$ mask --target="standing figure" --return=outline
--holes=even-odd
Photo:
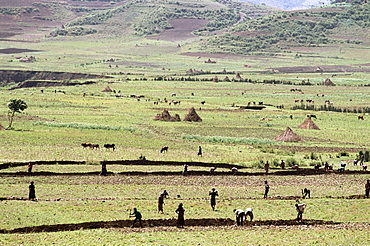
[[[165,190],[160,194],[164,196],[164,198],[168,198],[166,197],[169,196],[169,193]]]
[[[158,199],[158,212],[160,212],[164,213],[163,210],[164,198],[164,194],[161,194]]]
[[[187,176],[188,172],[188,166],[189,165],[185,164],[184,165],[183,174],[182,172],[183,176]]]
[[[178,226],[180,228],[184,228],[184,215],[185,209],[184,211],[183,205],[181,202],[178,207],[175,211],[178,215],[177,227]]]
[[[265,187],[264,198],[267,198],[270,186],[269,188],[269,186],[267,181],[265,181]]]
[[[269,168],[270,166],[268,161],[267,160],[264,166],[265,171],[266,175],[269,171]]]
[[[243,221],[245,214],[245,212],[241,209],[234,209],[234,212],[236,217],[236,221],[238,226],[243,226]]]
[[[368,198],[369,198],[370,192],[370,180],[367,180],[367,183],[365,185],[365,197]]]
[[[306,204],[304,203],[298,203],[299,201],[297,200],[297,204],[295,204],[296,210],[298,214],[297,215],[297,219],[298,221],[302,221],[302,217],[304,212],[305,207],[306,209]]]
[[[29,200],[34,200],[36,199],[35,190],[34,182],[32,180],[29,186]]]
[[[28,163],[28,170],[27,168],[28,173],[32,173],[33,164],[32,163]]]
[[[211,167],[209,171],[210,175],[214,175],[215,173],[216,167]]]
[[[201,156],[202,156],[202,147],[200,146],[199,145],[198,154],[196,155]]]
[[[130,217],[135,217],[135,219],[133,221],[132,227],[134,227],[134,226],[137,220],[138,221],[139,221],[141,227],[143,227],[142,222],[142,216],[140,212],[135,208],[134,209],[133,213],[130,214]]]
[[[209,192],[209,194],[211,197],[211,201],[210,201],[212,209],[213,209],[213,211],[215,210],[216,202],[216,196],[218,196],[218,191],[215,190],[215,188],[212,188],[212,191]]]
[[[285,169],[285,164],[284,160],[281,160],[281,161],[280,165],[281,169]]]
[[[107,174],[106,162],[105,164],[103,161],[101,170],[100,175],[102,176],[106,176]]]

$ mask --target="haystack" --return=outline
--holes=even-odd
[[[239,72],[237,72],[235,78],[236,79],[242,79],[242,78]]]
[[[275,138],[276,141],[289,142],[295,142],[304,141],[302,137],[301,137],[297,134],[293,132],[293,130],[289,127],[287,127],[285,131],[279,136]]]
[[[167,109],[163,109],[165,110],[160,114],[157,114],[154,118],[154,120],[169,121],[181,121],[180,116],[177,114],[174,115],[176,116],[171,116]]]
[[[226,76],[223,80],[223,82],[230,82],[230,80],[228,76]]]
[[[201,122],[202,120],[196,112],[193,106],[189,111],[187,115],[185,116],[184,121],[188,121]]]
[[[112,92],[113,91],[108,85],[106,88],[101,91],[103,92]]]
[[[336,86],[336,84],[335,84],[328,78],[327,78],[324,83],[325,86]]]
[[[214,76],[213,81],[214,82],[219,82],[219,80],[217,76]]]
[[[302,124],[299,125],[298,128],[303,129],[311,129],[320,130],[320,128],[312,121],[311,117],[307,117]]]

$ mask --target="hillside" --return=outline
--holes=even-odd
[[[257,4],[259,4],[271,6],[278,8],[287,10],[291,10],[306,9],[314,7],[323,6],[328,4],[332,1],[330,0],[308,0],[310,1],[304,0],[287,0],[283,1],[279,0],[243,0],[243,1],[252,3]]]

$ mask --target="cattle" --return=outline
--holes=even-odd
[[[80,145],[84,148],[88,148],[87,147],[91,148],[91,143],[83,143]]]
[[[104,147],[107,149],[112,149],[114,152],[115,148],[115,144],[104,144]]]
[[[314,103],[314,100],[310,99],[307,99],[306,102],[310,103]]]
[[[207,101],[202,101],[201,103],[203,106],[206,102]]]
[[[172,93],[171,96],[176,96],[176,93]]]
[[[163,146],[160,151],[160,153],[167,152],[168,150],[168,146]]]
[[[362,165],[363,171],[366,171],[367,169],[367,165]]]
[[[364,116],[360,115],[358,115],[358,120],[364,120]]]
[[[317,119],[316,115],[310,114],[312,115],[307,115],[308,118],[313,118]]]
[[[98,149],[100,147],[99,144],[91,144],[90,148],[93,149]]]
[[[299,102],[301,100],[299,99],[295,99],[295,103]]]

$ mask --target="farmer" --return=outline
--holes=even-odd
[[[28,171],[27,169],[28,173],[32,173],[33,164],[32,163],[28,163]]]
[[[106,162],[105,164],[103,161],[101,170],[100,175],[102,176],[106,176],[107,174]]]
[[[184,228],[184,215],[185,209],[184,211],[183,205],[181,202],[178,207],[175,211],[178,215],[177,227],[182,228]]]
[[[218,191],[215,190],[215,188],[212,188],[212,191],[209,192],[210,197],[211,195],[211,201],[210,199],[211,206],[214,212],[215,209],[216,203],[216,196],[218,196]]]
[[[135,219],[133,221],[132,227],[134,227],[134,226],[137,220],[138,221],[139,221],[141,227],[143,227],[142,222],[142,216],[140,212],[135,208],[134,209],[133,213],[130,214],[130,217],[135,217]]]
[[[201,156],[202,156],[202,148],[200,145],[198,149],[198,154],[196,155]]]
[[[269,171],[269,168],[270,166],[268,161],[267,160],[264,166],[265,171],[266,175]]]
[[[280,165],[281,169],[285,169],[285,164],[284,160],[281,160],[281,161]]]
[[[158,201],[158,212],[160,212],[164,213],[163,210],[164,199],[164,195],[163,193],[159,196]]]
[[[29,186],[29,200],[34,200],[36,199],[35,190],[34,182],[32,180]]]
[[[243,221],[245,214],[245,212],[241,209],[236,209],[232,210],[234,211],[236,217],[236,221],[238,226],[243,226]]]
[[[268,184],[268,181],[263,182],[265,183],[265,187],[264,198],[267,198],[268,194],[270,188]]]
[[[369,198],[370,192],[370,180],[367,180],[367,183],[365,185],[365,197],[368,198]]]
[[[303,197],[301,198],[306,198],[307,195],[309,199],[310,197],[310,190],[306,188],[305,187],[302,191],[302,193]]]
[[[165,190],[160,194],[164,196],[164,198],[168,198],[166,197],[169,196],[169,193]]]
[[[298,199],[297,202],[297,204],[295,204],[296,210],[298,212],[297,216],[297,220],[300,221],[302,221],[302,217],[304,212],[305,207],[306,209],[306,204],[304,203],[299,203]]]
[[[183,174],[182,172],[183,176],[187,176],[188,172],[188,166],[189,165],[185,164],[184,165]]]
[[[248,215],[250,217],[250,221],[252,221],[254,217],[253,213],[252,208],[247,208],[245,211],[245,218],[246,220]]]

